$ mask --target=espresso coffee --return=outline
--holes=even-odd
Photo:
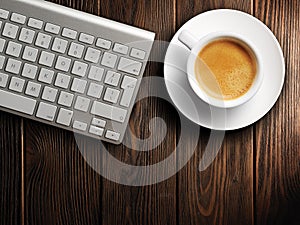
[[[195,65],[195,74],[200,87],[208,94],[218,99],[231,100],[235,99],[245,94],[251,87],[255,79],[257,71],[256,60],[252,53],[247,49],[245,47],[234,41],[229,39],[221,39],[210,42],[199,52]]]

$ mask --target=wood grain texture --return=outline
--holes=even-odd
[[[274,32],[280,43],[284,53],[286,64],[286,75],[285,84],[281,95],[277,103],[268,115],[257,124],[256,131],[256,209],[256,220],[257,224],[287,224],[294,225],[299,224],[300,218],[300,117],[300,107],[299,103],[300,85],[300,62],[299,58],[300,52],[300,2],[292,0],[286,1],[257,0],[255,3],[255,15],[265,23]]]
[[[130,224],[153,224],[160,225],[171,224],[176,224],[176,178],[175,176],[164,182],[150,186],[136,187],[124,186],[103,179],[103,224],[107,225]],[[124,147],[109,146],[109,151],[119,160],[131,165],[150,165],[159,162],[172,153],[176,143],[176,111],[171,106],[161,99],[155,98],[146,98],[136,104],[133,111],[125,138],[129,142],[134,146],[139,146],[134,137],[142,139],[151,138],[151,143],[140,145],[139,149],[152,149],[154,145],[159,145],[150,152],[144,153],[134,151]],[[127,0],[119,1],[101,0],[101,16],[132,25],[154,31],[157,35],[155,39],[159,40],[168,41],[174,32],[175,5],[173,0],[159,1],[160,0],[142,1]],[[149,78],[156,76],[163,77],[163,68],[162,61],[166,48],[164,44],[157,44],[152,51],[152,57],[153,61],[148,66],[144,76]],[[152,127],[152,134],[149,129],[149,121],[155,117],[159,117],[164,120],[167,128],[167,134],[161,144],[159,137],[163,135],[161,123],[155,122]],[[147,176],[142,176],[138,173],[124,174],[124,179],[130,181],[131,179],[149,181],[151,175]],[[147,95],[153,87],[153,82],[141,85],[139,95]],[[169,168],[164,168],[160,173],[164,173]]]
[[[217,157],[210,167],[202,172],[198,172],[199,162],[206,147],[210,132],[206,129],[202,129],[199,136],[191,132],[185,148],[190,149],[190,145],[193,141],[198,140],[198,144],[195,155],[183,170],[178,173],[178,220],[180,225],[195,224],[218,224],[222,225],[229,224],[254,224],[253,193],[253,128],[249,127],[233,132],[227,132],[223,145]],[[194,16],[205,11],[217,8],[231,8],[240,10],[251,13],[251,1],[233,1],[229,0],[223,1],[178,1],[177,6],[177,29],[189,19]],[[191,127],[196,125],[190,124]]]
[[[95,148],[99,147],[97,142],[91,139],[83,138],[74,138],[71,132],[63,131],[59,129],[50,128],[31,121],[26,121],[25,125],[26,129],[26,143],[25,192],[26,190],[25,200],[26,204],[25,209],[25,221],[27,225],[40,224],[68,224],[72,225],[91,224],[101,224],[101,181],[100,176],[96,173],[87,165],[80,152],[79,149]]]
[[[0,224],[7,225],[15,225],[20,224],[21,218],[21,156],[22,142],[21,138],[22,132],[22,120],[18,117],[9,114],[1,111],[0,116],[0,122],[1,126],[0,133],[0,196]]]

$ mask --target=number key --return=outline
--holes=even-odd
[[[55,38],[55,39],[53,43],[52,50],[56,52],[64,54],[67,48],[68,42],[65,40],[59,38]]]
[[[31,44],[33,41],[35,33],[35,31],[29,29],[23,28],[22,29],[20,35],[19,40],[26,43]]]
[[[73,43],[72,43],[69,50],[68,55],[76,58],[81,58],[83,54],[84,48],[84,46],[79,44]]]
[[[41,47],[47,49],[48,49],[51,41],[51,36],[41,33],[39,33],[37,37],[37,39],[35,43],[36,46]]]
[[[15,39],[17,35],[17,33],[19,29],[19,27],[15,25],[8,23],[6,23],[3,30],[3,36],[13,39]]]

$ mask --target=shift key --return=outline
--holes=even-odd
[[[128,111],[120,108],[105,104],[100,102],[94,101],[91,111],[91,114],[95,115],[109,119],[122,123],[124,122]]]
[[[17,95],[13,93],[1,90],[0,91],[0,106],[6,108],[23,113],[30,115],[34,115],[33,114],[36,104],[36,100],[31,99],[20,95]]]

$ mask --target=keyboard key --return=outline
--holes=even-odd
[[[59,56],[56,63],[55,68],[55,69],[60,70],[66,72],[68,72],[70,68],[71,63],[71,59],[66,58],[61,56]]]
[[[114,86],[118,86],[119,80],[120,80],[121,74],[113,71],[108,71],[106,75],[104,83]]]
[[[26,81],[17,77],[12,77],[9,87],[9,89],[17,92],[22,92],[25,82]]]
[[[124,76],[121,86],[121,88],[125,90],[126,89],[134,89],[136,85],[137,81],[137,79],[129,76]]]
[[[72,39],[76,39],[77,35],[77,32],[73,30],[66,28],[64,28],[62,34],[62,36],[68,38]]]
[[[77,75],[81,77],[83,77],[87,74],[86,73],[88,66],[87,64],[77,61],[75,61],[73,66],[72,71],[71,73]]]
[[[0,87],[6,87],[8,79],[9,76],[7,74],[1,73],[0,74]]]
[[[53,43],[52,50],[59,53],[64,54],[67,48],[68,43],[69,42],[60,38],[55,38]]]
[[[112,54],[107,52],[105,52],[102,59],[101,64],[102,65],[110,68],[114,68],[116,64],[117,59],[117,55]]]
[[[9,13],[9,11],[2,9],[0,9],[0,18],[4,19],[8,19]]]
[[[138,59],[142,60],[145,59],[146,53],[147,52],[138,49],[132,48],[130,55],[130,56],[135,58]]]
[[[48,49],[51,41],[51,37],[52,36],[48,35],[42,33],[39,33],[36,40],[35,45],[42,48],[47,49]]]
[[[64,126],[69,126],[71,122],[73,115],[73,111],[72,111],[65,109],[61,108],[58,115],[56,123],[57,122],[59,124],[66,125]]]
[[[45,100],[52,102],[54,102],[56,98],[58,91],[59,90],[46,86],[44,89],[42,96],[42,99]]]
[[[120,136],[120,134],[119,133],[108,130],[107,131],[105,137],[112,140],[117,141],[119,140]]]
[[[126,55],[128,53],[128,49],[130,49],[126,46],[118,43],[115,43],[113,50],[115,52]]]
[[[32,48],[33,47],[26,46],[23,54],[22,59],[32,62],[35,62],[37,58],[38,53],[38,49]]]
[[[72,105],[73,101],[74,95],[63,91],[61,91],[60,96],[58,102],[58,104],[68,107],[70,107]]]
[[[49,121],[53,121],[55,117],[57,108],[56,106],[41,102],[39,105],[38,110],[36,116],[39,118]]]
[[[45,52],[47,51],[42,51],[39,61],[39,64],[50,67],[52,67],[54,61],[55,55],[53,53]]]
[[[133,96],[134,91],[137,83],[137,79],[127,76],[125,76],[122,83],[121,88],[124,89],[122,97],[120,103],[120,105],[125,107],[129,107],[131,100]]]
[[[25,94],[30,96],[37,97],[38,97],[41,89],[41,85],[40,84],[29,81],[26,89]]]
[[[36,100],[31,99],[23,96],[19,94],[16,94],[9,92],[1,90],[0,91],[0,106],[23,113],[30,115],[34,115],[33,114],[36,104]]]
[[[142,63],[129,59],[122,57],[121,58],[118,66],[118,70],[131,74],[138,76],[140,73],[142,67]]]
[[[87,93],[87,95],[95,98],[100,98],[101,94],[103,90],[103,86],[99,84],[91,83],[89,87],[89,89]]]
[[[4,69],[8,72],[15,74],[19,74],[22,63],[20,61],[9,58],[7,62],[6,69]]]
[[[49,23],[48,22],[45,26],[45,31],[46,31],[53,34],[59,34],[60,28],[60,26]]]
[[[72,91],[83,94],[85,90],[87,83],[87,81],[86,80],[82,80],[80,79],[74,78],[71,89]]]
[[[56,78],[55,85],[55,86],[60,87],[65,89],[68,88],[70,81],[71,77],[70,79],[70,76],[60,73],[58,73]]]
[[[105,127],[106,123],[106,121],[101,119],[95,118],[93,118],[92,122],[92,126],[93,125],[100,127]]]
[[[75,120],[73,124],[73,128],[81,131],[86,131],[87,127],[87,124],[83,122],[77,121]]]
[[[0,39],[0,53],[3,52],[6,40],[1,38]]]
[[[96,101],[94,101],[91,111],[91,114],[106,118],[115,121],[123,123],[125,120],[127,114],[127,110],[126,110],[116,107],[100,102]]]
[[[19,30],[19,27],[10,23],[6,23],[4,27],[2,35],[9,38],[14,39],[16,38],[18,30]]]
[[[94,134],[98,136],[102,136],[104,131],[104,129],[103,128],[99,128],[95,126],[90,126],[89,132],[92,134]]]
[[[93,80],[98,81],[100,82],[102,79],[104,73],[104,69],[103,68],[95,67],[97,66],[92,66],[89,73],[88,78]]]
[[[96,44],[96,46],[104,49],[109,50],[111,46],[112,42],[111,44],[111,41],[100,38],[98,38]]]
[[[32,44],[35,34],[35,31],[25,28],[22,28],[19,38],[19,40],[23,42],[28,44]]]
[[[43,68],[40,71],[40,72],[38,80],[41,82],[43,82],[48,84],[52,83],[53,78],[54,74],[54,71]]]
[[[0,69],[2,69],[4,65],[5,59],[5,57],[0,55]]]
[[[89,62],[95,63],[99,63],[98,62],[100,58],[101,51],[89,47],[87,50],[86,55],[85,53],[85,57],[84,59]]]
[[[26,18],[27,17],[20,14],[14,13],[12,13],[11,17],[11,21],[21,24],[25,24]]]
[[[107,88],[104,96],[104,100],[111,103],[117,103],[120,93],[120,91],[115,89],[109,88]]]
[[[28,26],[36,29],[41,29],[43,25],[43,21],[37,19],[31,18],[29,18],[28,22]]]
[[[90,104],[90,99],[79,96],[78,96],[74,107],[75,109],[85,112],[87,112]]]
[[[22,76],[27,78],[34,79],[35,79],[37,72],[38,68],[37,66],[25,63],[22,71]]]
[[[0,22],[0,30],[2,28],[2,24],[3,24],[1,20]]]
[[[88,34],[82,33],[81,32],[79,39],[79,41],[85,43],[89,44],[93,44],[95,38],[94,37],[94,36]]]
[[[8,43],[8,45],[6,50],[6,54],[11,56],[18,57],[19,57],[22,47],[22,45],[11,41]]]
[[[72,43],[69,50],[68,55],[79,59],[82,57],[84,49],[84,46],[79,44],[73,43]]]

